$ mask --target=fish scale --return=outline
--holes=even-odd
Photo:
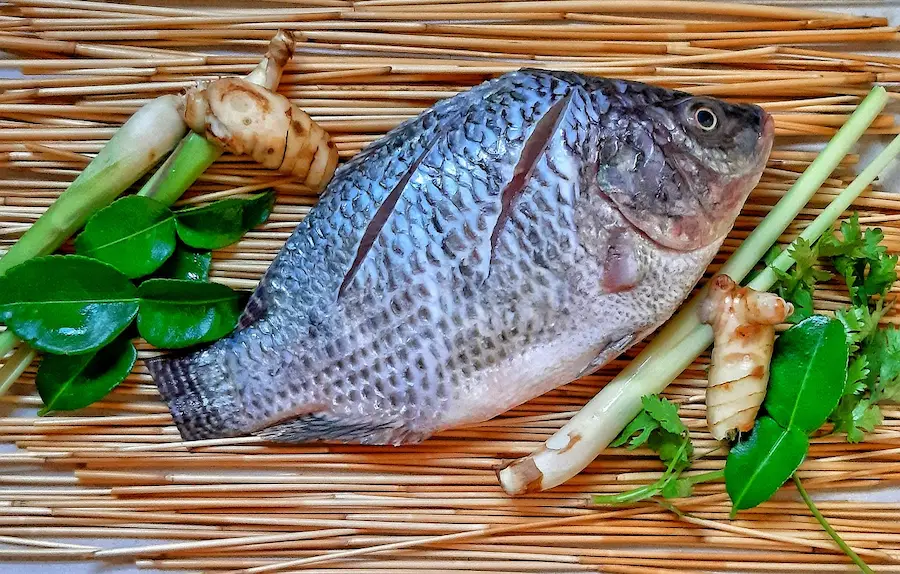
[[[339,169],[317,205],[293,233],[261,281],[235,334],[189,355],[153,361],[149,367],[186,440],[255,433],[277,441],[329,440],[377,444],[419,441],[442,429],[489,418],[604,364],[650,332],[671,314],[701,275],[762,170],[771,141],[771,123],[759,108],[731,105],[630,82],[599,79],[568,73],[526,70],[505,75],[443,102],[400,126]],[[706,135],[690,122],[690,109],[699,102],[721,112],[722,133]],[[728,206],[713,216],[699,208],[709,204]]]

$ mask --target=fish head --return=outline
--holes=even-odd
[[[774,127],[772,118],[759,106],[727,103],[717,99],[624,82],[619,103],[607,124],[608,133],[601,145],[598,164],[597,184],[601,193],[605,194],[627,221],[654,242],[664,247],[680,251],[691,251],[718,244],[730,230],[745,200],[760,178],[772,146]]]

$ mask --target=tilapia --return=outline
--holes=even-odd
[[[761,174],[772,143],[773,121],[762,109],[635,83],[559,72],[520,69],[444,101],[396,128],[339,169],[318,203],[296,228],[262,279],[232,335],[193,353],[151,361],[149,367],[183,437],[187,440],[249,435],[285,442],[330,441],[381,444],[415,443],[442,429],[485,420],[602,366],[664,323],[700,278]]]

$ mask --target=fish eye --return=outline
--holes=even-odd
[[[693,114],[694,120],[701,130],[709,132],[712,131],[718,126],[718,118],[714,111],[708,107],[702,106],[696,109]]]

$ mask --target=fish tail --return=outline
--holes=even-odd
[[[147,365],[160,393],[166,402],[183,440],[198,440],[229,437],[244,434],[240,413],[242,412],[241,399],[229,372],[221,367],[216,360],[210,360],[209,354],[216,352],[214,347],[204,351],[180,356],[169,356],[148,360]]]

